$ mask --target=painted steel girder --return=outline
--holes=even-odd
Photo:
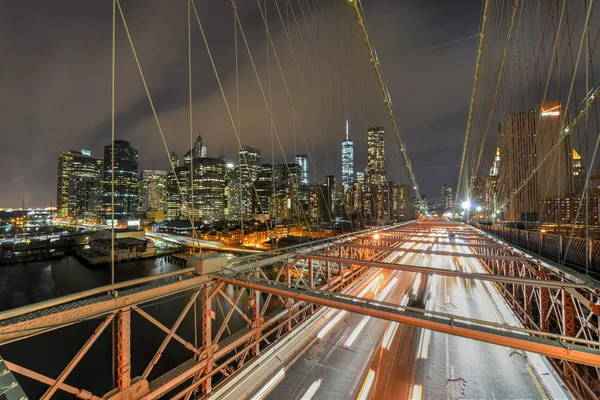
[[[402,311],[396,307],[384,306],[365,299],[358,301],[349,300],[350,296],[338,297],[331,293],[320,293],[295,289],[273,282],[267,282],[252,280],[244,280],[217,274],[213,277],[230,284],[280,295],[282,296],[335,308],[418,327],[463,337],[541,354],[547,356],[583,364],[600,367],[600,350],[579,345],[566,345],[553,340],[513,333],[493,328],[474,325],[454,320],[448,320],[435,316],[426,316],[407,311]]]

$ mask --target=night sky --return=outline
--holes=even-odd
[[[4,1],[0,25],[0,115],[2,138],[0,149],[0,207],[19,207],[24,197],[27,206],[46,206],[55,199],[57,156],[61,151],[87,149],[99,157],[110,140],[111,103],[110,98],[112,1]],[[364,0],[367,21],[393,103],[396,118],[421,190],[429,199],[438,198],[441,184],[456,185],[471,90],[477,38],[471,38],[428,51],[421,50],[477,34],[481,9],[481,1],[450,1]],[[187,14],[187,0],[121,0],[122,5],[170,150],[182,155],[189,148]],[[165,150],[152,114],[121,22],[118,17],[116,57],[116,138],[130,141],[140,152],[140,168],[166,169],[168,164]],[[300,100],[297,105],[298,121],[293,123],[291,108],[281,82],[273,78],[274,119],[287,157],[308,152],[298,133],[302,127],[319,176],[334,172],[339,176],[339,144],[344,136],[344,117],[338,103],[337,114],[319,108],[316,118]],[[195,20],[192,25],[194,138],[200,133],[208,147],[208,156],[217,157],[223,146],[229,159],[236,157],[237,141]],[[235,118],[235,66],[231,2],[223,0],[197,0],[197,5],[223,85]],[[254,145],[263,151],[263,162],[270,162],[271,141],[269,121],[245,48],[240,47],[240,134],[243,144]],[[266,76],[264,27],[256,1],[240,1],[238,10],[261,76]],[[357,153],[356,170],[363,169],[366,149],[366,126],[385,123],[351,116],[351,133]],[[276,24],[274,7],[269,6],[269,22],[277,48],[285,49],[287,44],[281,24]],[[303,98],[302,85],[289,73],[290,90],[295,99]],[[307,73],[305,77],[313,104],[319,104],[318,87]],[[286,72],[295,70],[290,55],[282,51],[281,61]],[[292,39],[299,58],[304,52],[295,34]],[[275,163],[285,160],[275,143]],[[347,23],[340,17],[329,15],[330,21],[340,24]],[[357,42],[357,27],[352,28],[347,35]],[[277,71],[272,52],[271,74],[275,77]],[[307,62],[301,61],[302,71],[308,70]],[[316,135],[316,122],[324,133]]]

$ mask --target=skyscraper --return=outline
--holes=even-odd
[[[440,197],[443,211],[453,210],[454,206],[454,202],[453,191],[451,187],[449,187],[445,184],[444,184],[441,189],[441,195]]]
[[[167,210],[167,172],[162,170],[143,170],[141,178],[141,194],[142,212],[159,211],[166,214]]]
[[[506,205],[504,219],[512,222],[523,221],[528,222],[539,221],[540,205],[552,199],[562,199],[572,191],[572,150],[570,140],[564,140],[558,145],[563,117],[561,105],[556,102],[547,102],[534,111],[508,114],[501,123],[501,133],[504,137],[504,149],[500,152],[505,155],[500,166],[500,173],[502,185],[501,192],[504,199],[512,198]],[[550,152],[554,146],[558,146],[555,152],[550,157],[537,171],[525,186],[521,187],[522,183]]]
[[[270,164],[263,164],[262,169],[254,185],[255,191],[255,196],[253,196],[253,213],[256,214],[264,214],[262,215],[270,214],[270,206],[272,194],[274,193],[273,176],[273,166]]]
[[[412,219],[415,217],[414,210],[412,206],[411,195],[411,190],[409,185],[403,184],[389,183],[390,203],[390,213],[392,218],[396,221],[404,221]]]
[[[181,166],[180,165],[180,161],[178,156],[175,152],[171,152],[170,155],[169,160],[170,158],[170,168],[169,166],[168,172],[172,172],[172,168]]]
[[[62,152],[58,158],[57,203],[57,215],[61,218],[87,219],[99,217],[102,206],[102,193],[101,178],[103,163],[102,158],[97,157],[93,157],[89,151],[83,150],[81,151],[72,151]]]
[[[201,135],[199,135],[191,150],[184,154],[184,164],[189,167],[192,163],[192,159],[197,158],[202,158],[206,157],[207,153],[207,148],[202,139]]]
[[[365,181],[364,172],[360,171],[357,171],[356,176],[356,180],[353,184],[353,206],[357,213],[364,215],[364,201],[365,185]]]
[[[373,127],[368,129],[368,139],[367,137],[368,153],[366,175],[366,181],[367,185],[378,184],[384,184],[386,181],[385,158],[384,135],[384,131],[382,127]]]
[[[189,169],[185,166],[176,166],[173,173],[170,171],[167,176],[167,218],[171,220],[175,220],[188,217],[187,211],[188,193],[190,176]]]
[[[349,136],[349,129],[348,120],[346,120],[346,137],[342,144],[342,165],[341,182],[343,186],[345,192],[349,190],[352,186],[354,179],[354,158],[353,143]]]
[[[572,149],[572,163],[573,185],[573,189],[576,191],[581,191],[585,186],[586,174],[586,170],[581,155],[574,149]]]
[[[366,184],[365,215],[370,223],[379,225],[385,223],[389,215],[388,200],[388,188],[386,175],[385,162],[384,132],[383,127],[373,127],[368,129],[368,153],[366,175]]]
[[[306,155],[301,155],[297,154],[295,157],[295,161],[298,166],[299,170],[298,184],[302,186],[307,186],[309,182],[308,159]]]
[[[233,221],[238,221],[242,218],[245,220],[252,218],[253,208],[254,184],[261,170],[261,154],[259,150],[251,146],[243,146],[239,151],[239,164],[228,172],[227,194],[228,192],[226,219]]]
[[[138,210],[139,200],[139,182],[138,159],[138,151],[132,147],[128,141],[120,140],[116,140],[114,151],[114,211],[115,219],[129,218]],[[104,149],[103,201],[103,209],[105,217],[108,219],[112,218],[111,199],[111,182],[112,174],[111,165],[112,145],[107,145]]]
[[[193,192],[194,212],[194,220],[199,220],[205,223],[210,223],[225,220],[225,164],[223,160],[207,157],[193,159],[193,180],[191,186]]]
[[[243,146],[239,152],[239,164],[242,168],[247,170],[252,181],[256,180],[261,169],[261,151],[251,146]]]

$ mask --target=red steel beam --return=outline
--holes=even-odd
[[[436,241],[436,239],[446,239],[437,237],[439,238],[431,237],[432,240],[398,239],[391,239],[383,237],[380,240],[387,242],[400,243],[410,243],[421,244],[442,245],[461,246],[477,248],[506,248],[506,245],[494,243],[487,244],[471,243],[465,243],[453,241]]]
[[[463,253],[446,251],[436,250],[431,250],[408,248],[403,248],[386,246],[368,245],[348,243],[341,243],[339,247],[345,247],[369,249],[389,251],[411,253],[419,253],[433,255],[437,255],[457,257],[464,257],[481,259],[515,261],[534,261],[525,257],[514,256],[492,255],[483,254]]]
[[[327,256],[303,254],[297,254],[297,256],[306,259],[317,260],[340,263],[387,269],[446,276],[469,279],[499,282],[557,289],[571,288],[589,290],[595,290],[584,284],[536,279],[525,278],[483,273],[470,273],[447,269],[417,266],[406,264],[387,263],[379,262]]]
[[[591,366],[600,367],[600,350],[585,347],[580,345],[558,346],[554,340],[536,338],[524,335],[493,332],[489,329],[475,325],[468,327],[458,321],[442,322],[427,318],[412,316],[396,309],[370,303],[366,300],[359,302],[332,297],[325,297],[317,296],[309,292],[297,292],[283,286],[239,279],[218,275],[213,276],[226,283],[313,303],[344,310],[364,315],[396,322],[408,325],[498,345],[536,353],[546,356]]]

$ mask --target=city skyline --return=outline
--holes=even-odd
[[[101,154],[103,146],[110,141],[110,28],[111,6],[98,3],[86,6],[65,0],[62,7],[27,8],[18,3],[4,11],[7,23],[0,28],[3,37],[19,37],[22,44],[5,43],[6,74],[0,79],[10,105],[0,110],[0,116],[4,122],[4,145],[0,152],[5,166],[0,173],[0,179],[7,184],[7,190],[0,198],[0,206],[20,207],[23,200],[31,206],[47,206],[55,195],[53,166],[57,154],[66,149],[89,149],[94,154]],[[390,91],[418,180],[426,193],[435,193],[443,182],[455,187],[456,172],[429,168],[430,160],[439,166],[457,164],[468,104],[475,40],[466,40],[450,47],[456,57],[450,64],[462,66],[451,80],[446,79],[446,51],[433,51],[382,64]],[[148,68],[147,79],[163,124],[170,150],[182,154],[189,150],[190,143],[187,111],[186,32],[182,27],[187,19],[185,1],[166,8],[161,1],[147,1],[142,11],[133,3],[123,5],[144,68]],[[446,42],[448,37],[462,38],[476,33],[479,20],[479,10],[466,3],[435,1],[437,8],[406,2],[402,8],[388,0],[364,3],[373,38],[382,61]],[[116,137],[130,142],[141,152],[140,169],[164,168],[166,154],[149,109],[124,31],[118,27]],[[195,26],[192,41],[199,47],[194,47],[194,139],[201,134],[213,157],[217,157],[222,146],[230,157],[236,153],[236,139],[208,64],[200,45],[201,39]],[[369,125],[384,122],[359,120],[361,116],[346,114],[319,120],[326,146],[322,144],[309,109],[299,105],[300,124],[306,132],[314,132],[307,138],[309,150],[315,147],[319,170],[339,176],[339,165],[332,156],[332,171],[323,148],[335,154],[344,135],[342,120],[349,118],[352,131],[363,132]],[[241,57],[241,141],[270,152],[269,120],[256,98],[255,83],[247,57]],[[289,103],[279,84],[274,82],[273,101],[276,115],[286,115],[276,121],[290,160],[296,153],[307,154],[297,126],[297,151],[292,150],[294,139]],[[229,62],[234,46],[231,34],[211,40],[217,65]],[[230,4],[213,4],[212,18],[206,18],[206,3],[198,2],[200,12],[211,30],[217,21],[230,16]],[[248,29],[262,24],[255,5],[238,5]],[[235,99],[234,73],[221,70],[229,102]],[[410,33],[424,22],[433,18],[441,23],[424,35],[415,36]],[[249,36],[252,51],[264,55],[264,39]],[[40,52],[28,50],[35,48],[53,49],[52,43],[63,43],[61,52]],[[447,149],[449,144],[454,151],[439,157],[433,155],[436,149]],[[462,16],[460,27],[443,17],[448,15]],[[365,163],[366,155],[356,151],[355,164]],[[282,41],[285,35],[280,29],[273,31],[275,41]],[[302,93],[300,82],[296,79],[290,82],[293,90]],[[29,14],[32,25],[16,23]],[[295,69],[285,57],[282,61],[287,71]],[[418,82],[428,84],[427,90],[415,90]],[[367,144],[353,137],[357,149]],[[264,75],[264,61],[258,59],[260,72]],[[155,21],[160,14],[160,23],[145,24],[145,20]],[[438,110],[433,117],[424,106]],[[163,81],[168,87],[162,92],[158,86]],[[283,162],[281,154],[277,154],[275,163]],[[400,76],[414,76],[409,83]],[[69,40],[75,34],[79,41]]]
[[[386,168],[385,133],[383,126],[368,128],[368,159],[365,171],[357,171],[356,182],[352,171],[352,144],[349,139],[348,124],[346,119],[346,139],[342,144],[343,157],[339,161],[345,164],[344,173],[338,181],[334,174],[326,174],[321,184],[315,170],[310,181],[309,155],[296,154],[293,163],[275,165],[263,162],[261,150],[250,146],[240,146],[236,165],[221,151],[219,158],[212,158],[201,136],[194,141],[191,149],[180,158],[176,152],[169,153],[169,170],[153,169],[139,170],[139,152],[127,141],[115,140],[114,161],[111,144],[104,146],[104,158],[94,157],[87,150],[62,152],[58,157],[57,182],[57,193],[60,197],[58,218],[68,220],[126,224],[141,219],[156,222],[186,220],[210,224],[220,222],[238,222],[256,220],[278,224],[293,221],[308,226],[312,224],[333,226],[334,222],[379,224],[407,219],[412,215],[414,194],[409,185],[389,179]]]

